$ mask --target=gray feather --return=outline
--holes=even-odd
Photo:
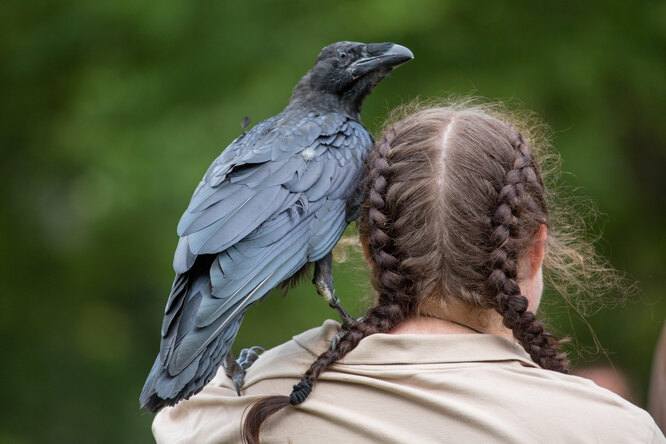
[[[205,243],[200,250],[199,253],[207,254],[216,253],[227,248],[232,244],[238,241],[251,232],[276,211],[289,196],[289,192],[284,187],[278,186],[274,186],[259,192],[249,199],[246,203],[234,210],[218,229]]]
[[[179,240],[176,251],[174,256],[173,267],[177,274],[182,274],[187,272],[191,267],[196,259],[196,255],[193,254],[190,249],[187,237],[180,237]]]
[[[310,188],[320,177],[324,167],[324,163],[318,160],[307,161],[304,169],[299,171],[295,177],[285,183],[284,185],[290,192],[297,193],[303,192]]]
[[[310,188],[305,191],[305,194],[309,201],[316,201],[322,198],[331,191],[331,185],[338,168],[338,163],[330,156],[323,155],[320,161],[323,165],[323,168],[317,181]]]
[[[186,212],[180,220],[177,231],[179,236],[185,236],[199,231],[215,222],[224,219],[239,208],[246,204],[249,200],[256,196],[256,192],[247,186],[234,187],[235,192],[226,196],[225,200],[220,200],[199,212]]]

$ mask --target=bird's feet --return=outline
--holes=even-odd
[[[225,374],[233,381],[238,396],[241,396],[241,388],[243,387],[246,370],[258,359],[260,353],[264,351],[263,347],[257,346],[250,347],[252,348],[242,350],[238,359],[234,360],[233,352],[230,349],[224,361]]]
[[[329,292],[328,297],[321,295],[329,302],[329,306],[337,311],[340,317],[342,325],[342,329],[345,331],[352,327],[357,321],[341,306],[340,301],[334,294]],[[320,292],[320,294],[328,292],[328,289],[325,289]]]
[[[335,335],[331,343],[330,350],[331,351],[333,351],[337,348],[338,344],[343,337],[347,334],[348,330],[343,327],[342,327],[340,331]]]
[[[333,282],[332,265],[332,254],[330,253],[323,258],[315,263],[315,269],[313,283],[319,295],[333,308],[338,312],[342,322],[343,328],[348,328],[356,322],[354,318],[341,306],[339,298],[335,296],[335,291]]]
[[[323,258],[315,263],[315,269],[313,281],[317,292],[324,300],[328,302],[330,307],[334,308],[338,313],[341,319],[342,327],[340,331],[333,339],[331,346],[331,350],[335,349],[340,341],[352,327],[356,325],[358,321],[351,316],[341,305],[339,298],[335,295],[335,291],[333,282],[332,265],[332,254],[330,253]]]
[[[331,343],[330,351],[332,351],[336,349],[339,342],[348,332],[352,327],[362,321],[363,317],[357,319],[353,319],[350,315],[347,314],[351,319],[351,322],[343,323],[340,330],[334,337]]]

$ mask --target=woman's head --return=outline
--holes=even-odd
[[[373,284],[378,293],[378,307],[399,307],[403,318],[455,304],[475,309],[494,309],[503,317],[504,325],[510,328],[536,362],[549,369],[563,371],[566,367],[564,356],[556,353],[557,341],[543,331],[543,327],[528,310],[528,299],[521,294],[519,280],[540,271],[541,259],[530,261],[530,251],[544,251],[537,246],[550,222],[541,170],[533,151],[521,133],[511,125],[479,109],[431,108],[413,114],[389,127],[377,143],[370,159],[365,202],[359,220],[359,228],[372,262]]]

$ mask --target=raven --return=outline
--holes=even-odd
[[[153,412],[198,393],[213,377],[223,361],[235,368],[239,376],[234,379],[238,391],[245,370],[256,358],[255,350],[244,350],[238,363],[229,360],[231,346],[248,307],[261,300],[275,287],[297,277],[311,263],[315,264],[314,282],[319,294],[341,313],[344,322],[351,322],[333,291],[331,252],[348,224],[357,217],[362,196],[361,184],[365,159],[372,145],[372,136],[360,122],[361,105],[369,93],[394,68],[413,58],[410,49],[391,43],[338,42],[323,48],[311,70],[296,84],[287,107],[280,113],[258,124],[234,140],[211,165],[196,190],[178,225],[179,240],[173,264],[176,275],[166,306],[161,333],[161,348],[140,396],[140,405]]]

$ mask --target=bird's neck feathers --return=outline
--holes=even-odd
[[[296,85],[288,104],[287,109],[293,109],[297,108],[310,110],[339,112],[348,115],[356,120],[360,121],[360,116],[362,105],[364,100],[370,93],[379,80],[375,81],[370,76],[360,79],[342,92],[325,91],[312,85],[312,76],[309,72]]]

